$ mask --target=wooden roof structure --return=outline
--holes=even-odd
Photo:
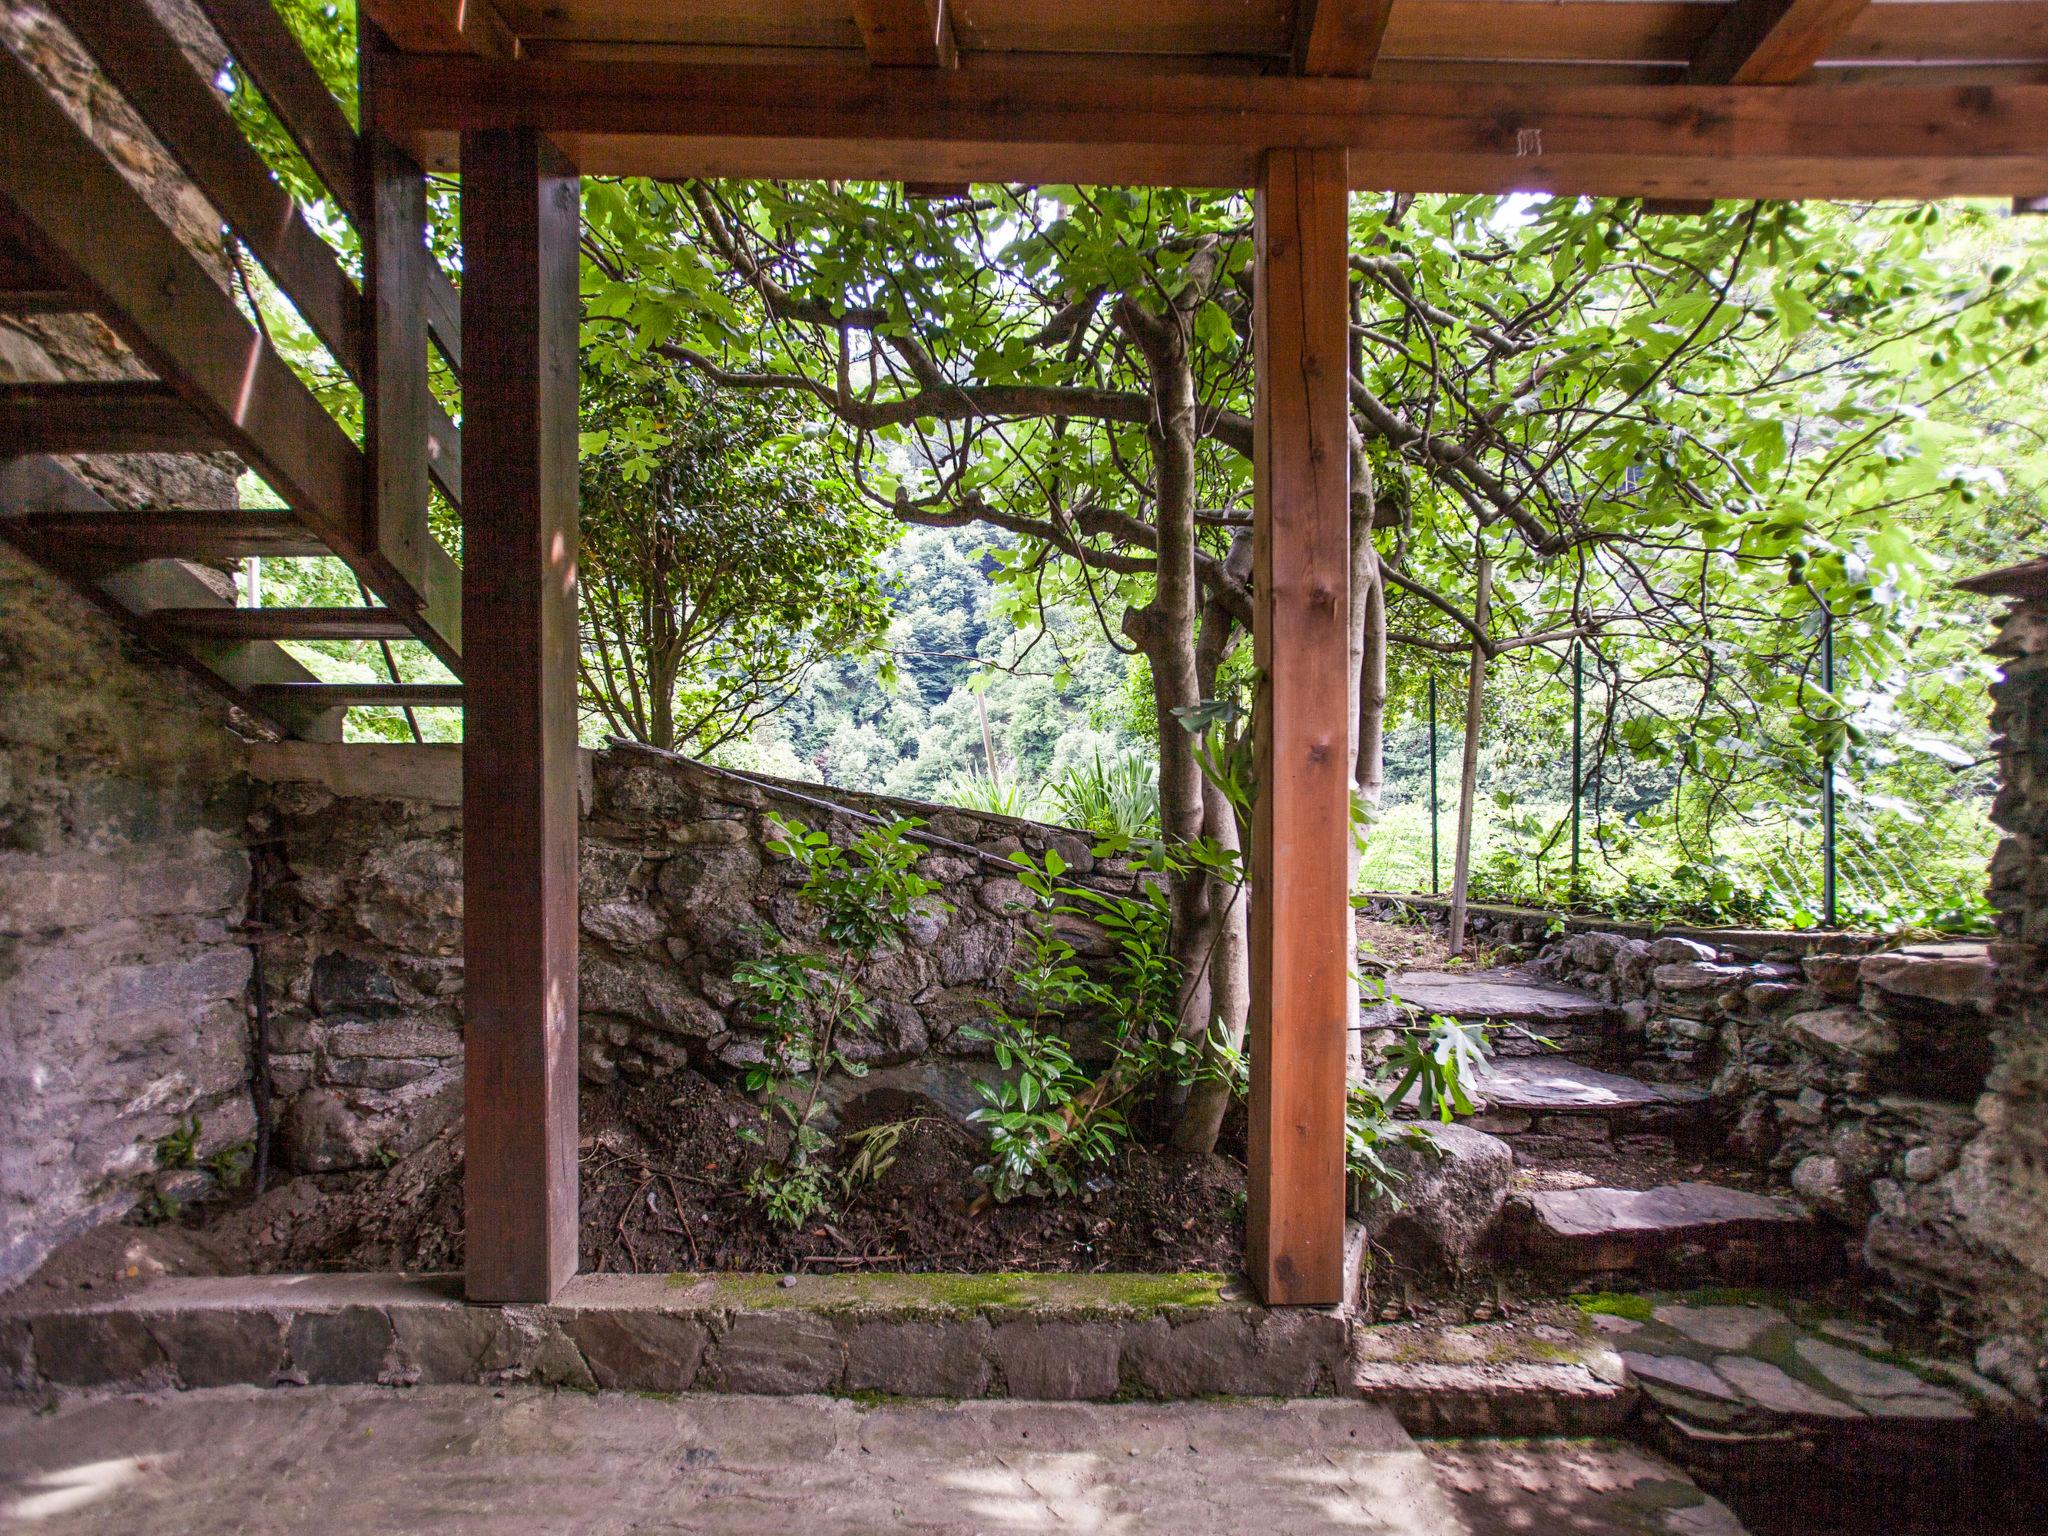
[[[1245,187],[1255,189],[1254,642],[1261,681],[1250,890],[1252,1001],[1246,1269],[1268,1302],[1331,1305],[1344,1289],[1344,1114],[1354,958],[1346,854],[1350,826],[1347,208],[1352,190],[1633,195],[1700,212],[1718,198],[2048,197],[2048,0],[1144,0],[1118,8],[1093,0],[363,0],[362,127],[349,123],[267,0],[197,0],[361,237],[361,284],[310,227],[144,0],[48,0],[363,392],[365,434],[354,442],[19,58],[0,53],[0,311],[93,310],[155,375],[152,379],[0,386],[0,529],[284,729],[333,730],[335,710],[364,701],[463,708],[467,1294],[490,1303],[549,1299],[577,1267],[577,401],[579,174],[860,178],[953,186],[977,180]],[[68,476],[62,454],[222,450],[257,468],[290,509],[110,508]],[[198,600],[169,568],[183,558],[339,555],[364,584],[362,609],[244,609]],[[423,642],[460,683],[316,683],[272,642],[334,635]],[[425,245],[425,172],[460,169],[464,273],[459,294]],[[464,520],[459,570],[426,520],[430,483]],[[459,426],[428,389],[430,348],[460,383]]]
[[[1416,191],[1547,191],[1674,198],[2048,195],[2048,4],[2041,0],[1146,0],[1127,6],[1063,0],[365,0],[401,52],[373,97],[376,118],[429,165],[452,165],[461,128],[522,125],[547,131],[584,171],[1251,186],[1260,154],[1273,147],[1347,148],[1353,187]]]

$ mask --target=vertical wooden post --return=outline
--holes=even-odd
[[[1255,651],[1259,675],[1256,805],[1251,872],[1252,951],[1251,1078],[1247,1260],[1252,1281],[1267,1304],[1334,1305],[1342,1299],[1346,1061],[1353,1002],[1347,847],[1353,757],[1347,625],[1350,536],[1347,374],[1347,169],[1345,152],[1286,150],[1268,154],[1257,192],[1255,318]]]
[[[464,869],[467,1293],[478,1301],[546,1301],[577,1265],[577,827],[576,609],[579,183],[571,166],[546,139],[528,129],[464,133],[461,148],[467,461],[463,598],[470,643],[465,656]]]

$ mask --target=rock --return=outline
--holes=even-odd
[[[880,1319],[856,1325],[849,1340],[845,1384],[848,1391],[873,1391],[892,1395],[971,1398],[983,1395],[990,1381],[989,1324],[980,1317],[931,1322]]]
[[[1758,1306],[1673,1304],[1657,1307],[1653,1313],[1655,1320],[1695,1342],[1722,1351],[1748,1351],[1775,1328],[1788,1326],[1788,1318],[1775,1310]]]
[[[1404,1258],[1442,1264],[1462,1273],[1484,1248],[1503,1207],[1516,1170],[1514,1155],[1506,1142],[1464,1124],[1431,1125],[1412,1135],[1387,1137],[1376,1148],[1390,1171],[1398,1176],[1391,1201],[1360,1213],[1370,1237]]]
[[[1804,1210],[1791,1200],[1702,1183],[1684,1183],[1640,1191],[1597,1188],[1540,1191],[1515,1197],[1508,1206],[1509,1225],[1519,1250],[1527,1257],[1580,1273],[1660,1268],[1675,1263],[1704,1263],[1718,1273],[1755,1276],[1799,1272],[1824,1263],[1831,1247]]]
[[[1864,957],[1857,954],[1834,954],[1818,953],[1804,956],[1800,963],[1805,979],[1833,1000],[1852,1001],[1858,997],[1861,987],[1861,973]]]
[[[1119,1390],[1119,1329],[1104,1324],[1017,1320],[998,1324],[992,1335],[992,1354],[1010,1397],[1056,1401],[1109,1398]]]
[[[1736,1389],[1743,1399],[1770,1412],[1813,1418],[1861,1418],[1858,1408],[1823,1394],[1789,1376],[1777,1366],[1743,1355],[1726,1355],[1713,1361],[1716,1373]]]
[[[682,976],[672,967],[639,956],[612,956],[599,951],[586,951],[580,966],[580,1002],[582,1009],[619,1016],[648,1027],[689,1040],[707,1041],[726,1031],[726,1019],[687,986]]]
[[[1900,1045],[1897,1032],[1879,1019],[1856,1007],[1841,1006],[1791,1015],[1779,1026],[1786,1037],[1832,1062],[1852,1066],[1897,1055]]]
[[[364,959],[337,951],[322,954],[313,964],[310,999],[314,1012],[324,1017],[373,1019],[390,1017],[408,1012],[408,1006],[399,996],[396,983],[386,971]]]
[[[1546,1026],[1590,1023],[1595,1025],[1613,1016],[1613,1006],[1576,989],[1534,981],[1522,969],[1502,968],[1469,972],[1415,971],[1398,973],[1389,978],[1389,989],[1400,1001],[1424,1014],[1439,1014],[1463,1020],[1484,1020],[1499,1024],[1519,1024],[1540,1031]]]
[[[1654,939],[1649,948],[1649,959],[1654,966],[1662,966],[1717,961],[1718,953],[1712,946],[1693,940],[1675,936]]]
[[[1960,1404],[1960,1400],[1952,1391],[1926,1382],[1908,1370],[1823,1340],[1809,1337],[1798,1340],[1794,1348],[1798,1357],[1836,1387],[1858,1398],[1916,1397]]]
[[[1812,1203],[1833,1210],[1845,1210],[1850,1203],[1850,1194],[1841,1161],[1830,1155],[1816,1154],[1801,1159],[1792,1170],[1791,1184],[1795,1192]]]
[[[1621,1356],[1631,1373],[1649,1383],[1678,1389],[1693,1396],[1729,1402],[1738,1401],[1737,1393],[1707,1364],[1685,1356],[1648,1354],[1640,1351],[1623,1350]]]
[[[611,1390],[684,1392],[692,1389],[709,1339],[703,1321],[694,1317],[635,1309],[588,1308],[569,1312],[562,1319],[563,1330],[582,1354],[598,1387]]]
[[[336,1093],[326,1090],[311,1090],[295,1099],[284,1117],[283,1131],[288,1163],[294,1168],[309,1172],[328,1172],[368,1166],[374,1159],[376,1147],[362,1118]]]
[[[790,1309],[739,1313],[717,1339],[708,1372],[716,1391],[781,1395],[822,1392],[837,1388],[844,1374],[847,1349],[830,1323],[816,1316]]]
[[[383,1377],[395,1342],[394,1328],[386,1312],[371,1306],[350,1306],[331,1313],[303,1312],[291,1322],[287,1343],[292,1371],[311,1386],[374,1384]]]
[[[642,947],[661,938],[666,930],[663,920],[653,909],[642,902],[622,899],[584,905],[579,913],[582,930],[618,948],[630,949]]]
[[[1993,993],[1995,969],[1986,945],[1972,941],[1913,945],[1868,957],[1861,963],[1860,980],[1865,988],[1876,993],[1878,1006],[1919,1017],[1936,1011],[1977,1013],[1987,1006]]]
[[[1696,960],[1657,964],[1651,974],[1652,982],[1659,992],[1669,994],[1716,993],[1745,985],[1751,979],[1747,967]]]

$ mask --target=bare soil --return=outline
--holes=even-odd
[[[1138,1146],[1089,1171],[1086,1187],[1075,1197],[992,1204],[973,1175],[984,1151],[975,1136],[943,1118],[917,1116],[919,1101],[865,1097],[867,1125],[912,1117],[885,1168],[841,1197],[834,1215],[793,1230],[772,1223],[744,1186],[768,1152],[739,1137],[739,1128],[760,1123],[754,1102],[734,1090],[689,1072],[659,1081],[584,1091],[581,1107],[581,1269],[600,1272],[858,1270],[1231,1272],[1242,1268],[1244,1172],[1237,1156],[1190,1157]],[[451,1134],[380,1174],[298,1177],[211,1219],[203,1235],[231,1271],[452,1270],[462,1267],[461,1138]]]

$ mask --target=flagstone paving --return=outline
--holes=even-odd
[[[1957,1366],[1893,1355],[1882,1332],[1865,1325],[1817,1321],[1810,1327],[1777,1308],[1760,1304],[1703,1303],[1677,1298],[1620,1298],[1594,1303],[1593,1325],[1614,1343],[1636,1384],[1667,1416],[1690,1428],[1724,1434],[1768,1435],[1790,1429],[1823,1430],[1844,1424],[1967,1421],[2004,1408],[2012,1400],[1993,1385]]]

